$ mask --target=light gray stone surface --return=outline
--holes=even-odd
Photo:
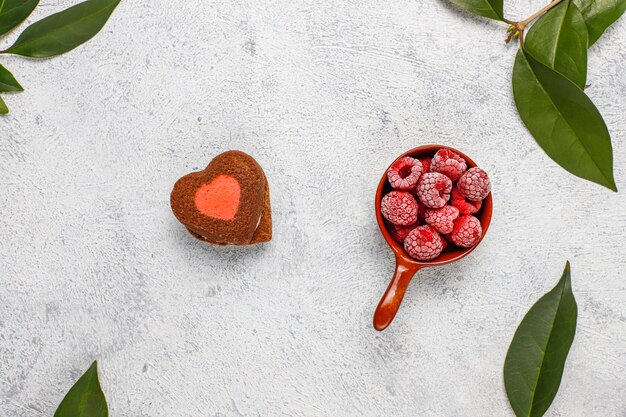
[[[285,0],[123,1],[102,33],[88,44],[64,57],[43,61],[0,57],[26,87],[26,93],[6,97],[13,114],[0,122],[0,415],[8,417],[50,416],[72,383],[97,358],[112,416],[512,416],[503,387],[502,364],[514,330],[529,306],[557,282],[567,258],[572,262],[574,291],[579,305],[579,326],[558,396],[547,415],[569,417],[626,417],[626,193],[626,18],[618,23],[590,50],[589,93],[605,117],[613,138],[618,194],[570,176],[546,157],[520,122],[512,101],[510,77],[516,46],[504,46],[505,27],[469,16],[438,0],[342,1]],[[473,157],[492,175],[495,206],[493,223],[484,243],[463,262],[419,272],[393,325],[382,334],[372,330],[371,316],[393,270],[393,259],[375,224],[372,201],[379,176],[396,155],[414,146],[433,142],[455,146]],[[275,238],[270,244],[246,248],[214,248],[192,239],[169,211],[169,192],[177,177],[205,166],[213,156],[227,149],[241,149],[255,156],[265,169],[271,185]],[[543,5],[543,1],[523,1],[505,5],[509,17],[522,18]],[[29,22],[61,9],[71,1],[45,0]],[[4,48],[17,36],[15,32],[1,43]]]

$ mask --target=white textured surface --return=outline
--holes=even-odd
[[[437,0],[344,1],[160,0],[137,2],[123,1],[107,27],[92,42],[66,56],[41,62],[1,56],[28,91],[7,97],[13,115],[0,121],[0,415],[8,417],[51,416],[68,388],[95,358],[100,361],[102,382],[113,416],[512,416],[503,388],[501,368],[515,327],[533,302],[556,283],[567,258],[572,261],[574,290],[579,304],[579,326],[559,393],[548,415],[568,417],[626,417],[626,179],[626,18],[618,23],[590,51],[589,93],[605,117],[613,137],[618,195],[569,175],[544,156],[518,118],[512,101],[510,74],[516,49],[504,45],[505,27],[468,16]],[[379,334],[371,326],[372,313],[391,276],[393,260],[375,225],[372,196],[383,169],[404,149],[434,141],[457,147],[475,158],[493,179],[496,212],[487,238],[473,254],[457,264],[419,272],[391,329]],[[265,169],[271,184],[275,238],[270,244],[248,248],[212,248],[192,239],[170,213],[168,198],[173,181],[227,149],[241,149],[255,156]],[[518,19],[541,7],[543,2],[522,0],[506,6],[509,15]],[[31,22],[71,2],[44,0]]]

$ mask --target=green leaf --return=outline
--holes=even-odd
[[[503,0],[449,0],[454,4],[468,11],[477,15],[496,20],[503,20]]]
[[[38,4],[40,0],[0,0],[0,36],[5,34],[25,20],[32,12]]]
[[[534,24],[529,31],[524,43],[524,49],[538,61],[565,76],[584,90],[587,72],[587,48],[588,38],[587,29],[582,14],[571,0],[566,0],[549,11]]]
[[[94,37],[103,27],[118,4],[121,0],[88,0],[66,10],[48,17],[31,25],[22,33],[13,46],[8,49],[6,53],[38,58],[44,58],[59,55],[70,51]]]
[[[5,115],[9,113],[9,109],[1,96],[0,98],[0,115]]]
[[[560,384],[566,359],[575,335],[577,318],[577,305],[571,288],[570,265],[567,261],[563,275],[556,287],[539,299],[526,314],[516,331],[508,351],[504,366],[504,379],[506,391],[511,405],[517,417],[540,417],[547,411],[556,395]]]
[[[22,87],[14,77],[4,66],[0,65],[0,92],[4,93],[7,92],[20,92],[25,90]]]
[[[612,190],[617,191],[613,175],[613,162],[612,147],[609,132],[598,110],[582,90],[565,77],[537,61],[530,55],[520,50],[517,55],[513,71],[513,89],[516,106],[520,115],[526,126],[547,155],[569,172],[577,176],[602,185]]]
[[[574,0],[581,11],[585,20],[589,34],[589,46],[593,45],[601,36],[607,28],[611,26],[614,22],[618,20],[626,10],[626,0]]]
[[[108,417],[108,407],[98,379],[97,363],[95,360],[92,365],[78,381],[74,385],[67,394],[55,412],[54,417]]]

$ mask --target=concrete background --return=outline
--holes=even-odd
[[[512,416],[503,387],[502,364],[515,328],[532,303],[556,283],[567,259],[572,262],[574,291],[579,305],[579,325],[559,394],[547,415],[569,417],[626,417],[626,117],[626,18],[619,22],[590,51],[588,92],[601,111],[613,136],[618,194],[569,175],[545,156],[519,121],[512,99],[510,77],[516,46],[504,46],[505,26],[472,17],[438,0],[342,1],[243,0],[125,1],[94,41],[63,57],[42,61],[0,57],[26,87],[25,93],[6,97],[13,114],[0,121],[0,415],[8,417],[51,416],[68,389],[96,358],[112,416]],[[392,274],[393,260],[376,227],[373,209],[374,190],[385,167],[404,150],[433,141],[463,149],[492,175],[495,204],[493,222],[486,240],[471,256],[456,264],[419,272],[393,325],[382,334],[371,329],[372,313]],[[214,248],[193,240],[171,214],[167,197],[176,178],[205,166],[213,156],[228,149],[241,149],[255,156],[264,167],[271,185],[275,238],[270,244],[245,248]],[[509,18],[524,18],[545,2],[520,0],[505,6]],[[74,2],[43,0],[32,22]],[[1,42],[3,48],[19,35],[17,31]]]

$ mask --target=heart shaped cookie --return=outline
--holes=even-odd
[[[176,217],[188,230],[195,237],[206,242],[221,245],[243,245],[271,241],[272,229],[271,210],[268,183],[262,168],[251,156],[239,151],[228,151],[214,158],[204,171],[190,173],[177,181],[171,193],[171,207]]]

